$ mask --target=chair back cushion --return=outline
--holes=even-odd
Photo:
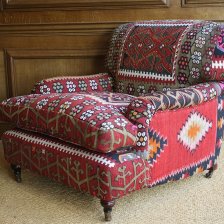
[[[224,71],[224,57],[223,59],[224,45],[223,40],[224,34],[224,30],[220,24],[208,21],[176,20],[164,20],[162,21],[146,21],[126,24],[122,25],[116,29],[113,35],[108,53],[106,64],[110,72],[114,78],[116,91],[136,95],[142,95],[159,90],[173,89],[186,87],[203,81],[214,80],[222,80]]]

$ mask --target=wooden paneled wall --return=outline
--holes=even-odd
[[[0,100],[7,97],[25,94],[29,93],[36,81],[48,77],[67,75],[82,75],[105,71],[104,66],[104,57],[108,47],[108,43],[113,29],[119,25],[130,21],[160,19],[203,19],[220,21],[224,21],[223,8],[224,10],[224,0],[120,0],[0,0]],[[7,124],[0,123],[0,133],[8,127]]]

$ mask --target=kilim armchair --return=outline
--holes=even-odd
[[[107,221],[111,219],[111,212],[116,199],[142,188],[151,187],[171,181],[182,179],[207,170],[206,177],[210,177],[213,172],[217,167],[217,158],[220,152],[224,128],[223,124],[224,120],[223,82],[224,76],[224,29],[221,24],[207,21],[197,21],[179,20],[175,21],[147,21],[123,24],[114,31],[108,52],[106,63],[107,73],[77,77],[73,76],[52,78],[43,80],[36,84],[30,95],[19,96],[4,100],[0,105],[0,119],[15,124],[16,128],[5,132],[2,137],[5,158],[11,165],[17,181],[21,183],[21,168],[25,168],[99,198],[104,209],[105,217]]]

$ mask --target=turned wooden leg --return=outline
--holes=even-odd
[[[111,221],[111,217],[112,219],[111,215],[112,209],[115,204],[115,200],[108,201],[102,200],[101,201],[101,205],[103,206],[104,210],[105,217],[105,221]]]
[[[21,166],[19,165],[11,164],[11,167],[14,173],[15,178],[16,182],[21,183],[22,179],[21,178]]]
[[[213,165],[215,166],[210,167],[207,171],[208,171],[205,175],[206,178],[211,178],[213,174],[214,170],[218,169],[217,168],[217,164]]]

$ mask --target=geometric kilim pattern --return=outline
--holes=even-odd
[[[109,91],[113,91],[113,85],[112,78],[109,74],[105,73],[100,73],[98,74],[86,76],[63,76],[45,79],[40,81],[36,83],[33,90],[32,89],[32,93],[39,94],[61,93],[69,93],[90,92],[98,92]]]
[[[101,199],[109,201],[123,196],[132,192],[149,186],[150,176],[150,168],[148,163],[144,159],[136,158],[133,160],[121,162],[115,160],[106,154],[102,154],[94,152],[89,152],[83,148],[52,138],[36,133],[16,129],[9,132],[5,132],[2,137],[4,148],[5,159],[10,163],[21,165],[22,167],[47,177],[57,182],[62,183],[75,189],[82,192],[88,193]],[[72,147],[74,151],[72,153]]]
[[[223,80],[224,72],[224,26],[220,26],[221,33],[220,34],[217,38],[216,45],[213,55],[212,57],[211,55],[212,61],[212,65],[210,70],[207,74],[207,78],[210,80]]]
[[[215,137],[215,145],[206,143],[208,147],[203,147],[203,150],[197,150],[192,154],[186,154],[187,150],[181,150],[181,151],[177,149],[177,154],[180,155],[180,154],[185,155],[185,160],[188,156],[190,158],[194,158],[198,152],[201,158],[197,161],[190,163],[183,167],[181,166],[179,169],[175,168],[174,172],[169,172],[165,171],[166,175],[159,176],[154,174],[160,169],[162,169],[168,165],[167,164],[161,163],[160,167],[155,163],[156,167],[151,167],[151,180],[150,187],[167,183],[167,182],[174,181],[186,178],[195,174],[196,173],[200,173],[205,170],[213,166],[217,166],[217,161],[223,141],[224,137],[224,96],[222,95],[218,97],[218,108],[214,108],[217,110],[217,116],[215,113],[216,120],[213,120],[213,126],[211,127],[209,132],[201,143],[204,144],[204,141],[206,141],[207,136],[211,134],[211,129],[216,130]],[[168,152],[172,150],[171,155],[173,155],[173,149],[169,148],[169,144],[168,147],[161,156],[162,162],[164,162],[162,156]],[[207,151],[209,152],[207,155],[201,156],[204,150],[208,149],[210,147],[211,149]],[[208,138],[207,141],[211,143],[212,139]],[[216,121],[217,121],[217,127],[216,125]],[[169,158],[170,160],[170,155]]]
[[[111,40],[107,60],[107,67],[114,79],[116,92],[126,93],[137,96],[143,96],[149,93],[171,89],[182,88],[203,82],[207,80],[223,80],[224,62],[224,58],[222,54],[216,54],[217,48],[214,54],[214,49],[218,47],[219,53],[224,41],[224,28],[221,29],[221,25],[210,21],[184,20],[158,20],[156,21],[145,21],[125,24],[116,29]]]
[[[217,164],[217,157],[219,156],[220,152],[224,137],[224,95],[223,95],[218,98],[218,108],[217,125],[217,135],[216,139],[217,137],[216,144],[216,155],[214,163]]]
[[[32,144],[38,144],[42,146],[46,146],[46,145],[53,148],[58,151],[62,151],[69,155],[75,155],[80,156],[83,158],[88,158],[88,159],[96,162],[102,164],[111,168],[115,166],[115,162],[108,158],[103,155],[95,154],[90,151],[84,150],[86,151],[83,150],[79,147],[75,147],[68,144],[62,144],[59,142],[50,140],[49,138],[41,138],[37,136],[31,134],[25,131],[19,130],[10,130],[4,133],[10,137],[16,137],[20,139],[25,140],[26,138],[26,142],[32,142]],[[42,153],[45,153],[45,150],[43,150]]]
[[[164,151],[164,148],[167,144],[167,139],[164,138],[157,133],[151,129],[150,128],[148,132],[149,134],[149,161],[150,165],[153,165],[154,161],[155,163],[158,156],[159,158],[160,154]]]
[[[190,152],[194,152],[209,130],[212,126],[212,123],[207,120],[204,116],[197,112],[194,112],[190,114],[187,120],[181,129],[179,134],[178,135],[178,139]]]
[[[183,32],[186,28],[185,24],[173,26],[173,24],[169,25],[169,24],[163,25],[159,24],[156,26],[149,24],[142,26],[136,24],[135,28],[131,32],[128,39],[125,42],[123,52],[123,57],[121,62],[121,66],[119,71],[119,75],[126,75],[132,77],[140,77],[149,80],[159,80],[160,82],[164,82],[175,81],[175,80],[172,74],[172,68],[176,47],[178,43],[179,38]]]
[[[109,152],[122,147],[134,145],[136,140],[137,128],[123,115],[129,103],[133,97],[126,94],[114,93],[101,93],[93,92],[91,93],[62,93],[40,94],[34,94],[10,98],[0,103],[0,120],[10,122],[16,124],[16,126],[22,129],[38,132],[61,139],[68,142],[83,146],[94,151]]]

